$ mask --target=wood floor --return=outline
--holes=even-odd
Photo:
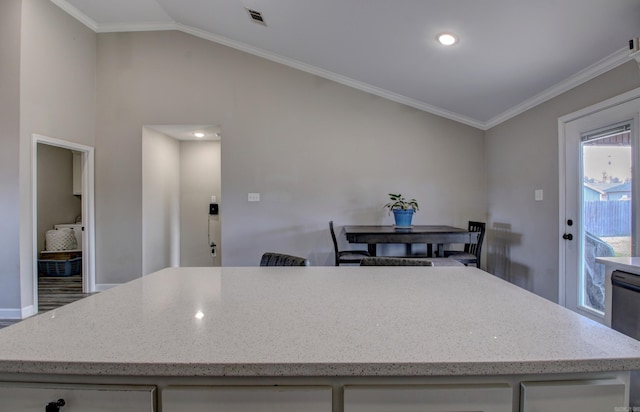
[[[49,277],[41,276],[38,280],[38,301],[39,313],[43,313],[75,301],[90,295],[82,293],[82,275],[73,275],[75,276],[57,277]],[[18,322],[20,320],[8,319],[0,319],[0,328],[6,327]]]
[[[19,320],[9,319],[0,319],[0,329],[9,326],[18,322],[19,322]]]
[[[82,275],[73,275],[75,276],[57,277],[47,277],[41,276],[38,280],[38,301],[39,313],[49,311],[77,300],[90,295],[82,293]]]

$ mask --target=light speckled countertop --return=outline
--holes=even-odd
[[[640,257],[596,257],[596,262],[611,266],[618,270],[628,271],[634,273],[640,272]]]
[[[452,376],[614,371],[640,369],[640,343],[478,269],[462,267],[357,267],[229,268],[183,268],[167,269],[0,330],[0,373],[23,373],[150,376]]]

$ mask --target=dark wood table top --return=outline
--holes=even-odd
[[[352,225],[343,227],[347,234],[370,234],[374,235],[379,234],[405,234],[409,233],[422,234],[427,234],[468,233],[468,229],[442,225],[413,225],[410,227],[397,227],[394,225]]]
[[[411,244],[418,243],[423,243],[427,244],[427,256],[432,256],[432,244],[437,244],[438,256],[443,256],[444,244],[460,244],[471,243],[477,240],[479,232],[469,232],[468,229],[460,228],[444,225],[416,225],[406,228],[402,228],[391,225],[353,225],[344,227],[346,238],[349,243],[364,243],[368,244],[368,251],[372,256],[376,256],[377,252],[377,244],[390,243],[407,244],[407,255],[411,255]]]

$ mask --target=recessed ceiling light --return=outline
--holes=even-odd
[[[197,138],[202,138],[206,135],[204,133],[200,132],[194,132],[193,135]]]
[[[447,33],[442,33],[437,36],[437,39],[439,43],[445,46],[449,46],[454,44],[457,43],[458,39],[453,34]]]

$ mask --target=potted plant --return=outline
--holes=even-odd
[[[411,225],[413,213],[419,210],[418,202],[414,199],[407,200],[400,194],[395,194],[389,193],[390,201],[384,206],[390,215],[393,211],[396,227],[410,227]]]

